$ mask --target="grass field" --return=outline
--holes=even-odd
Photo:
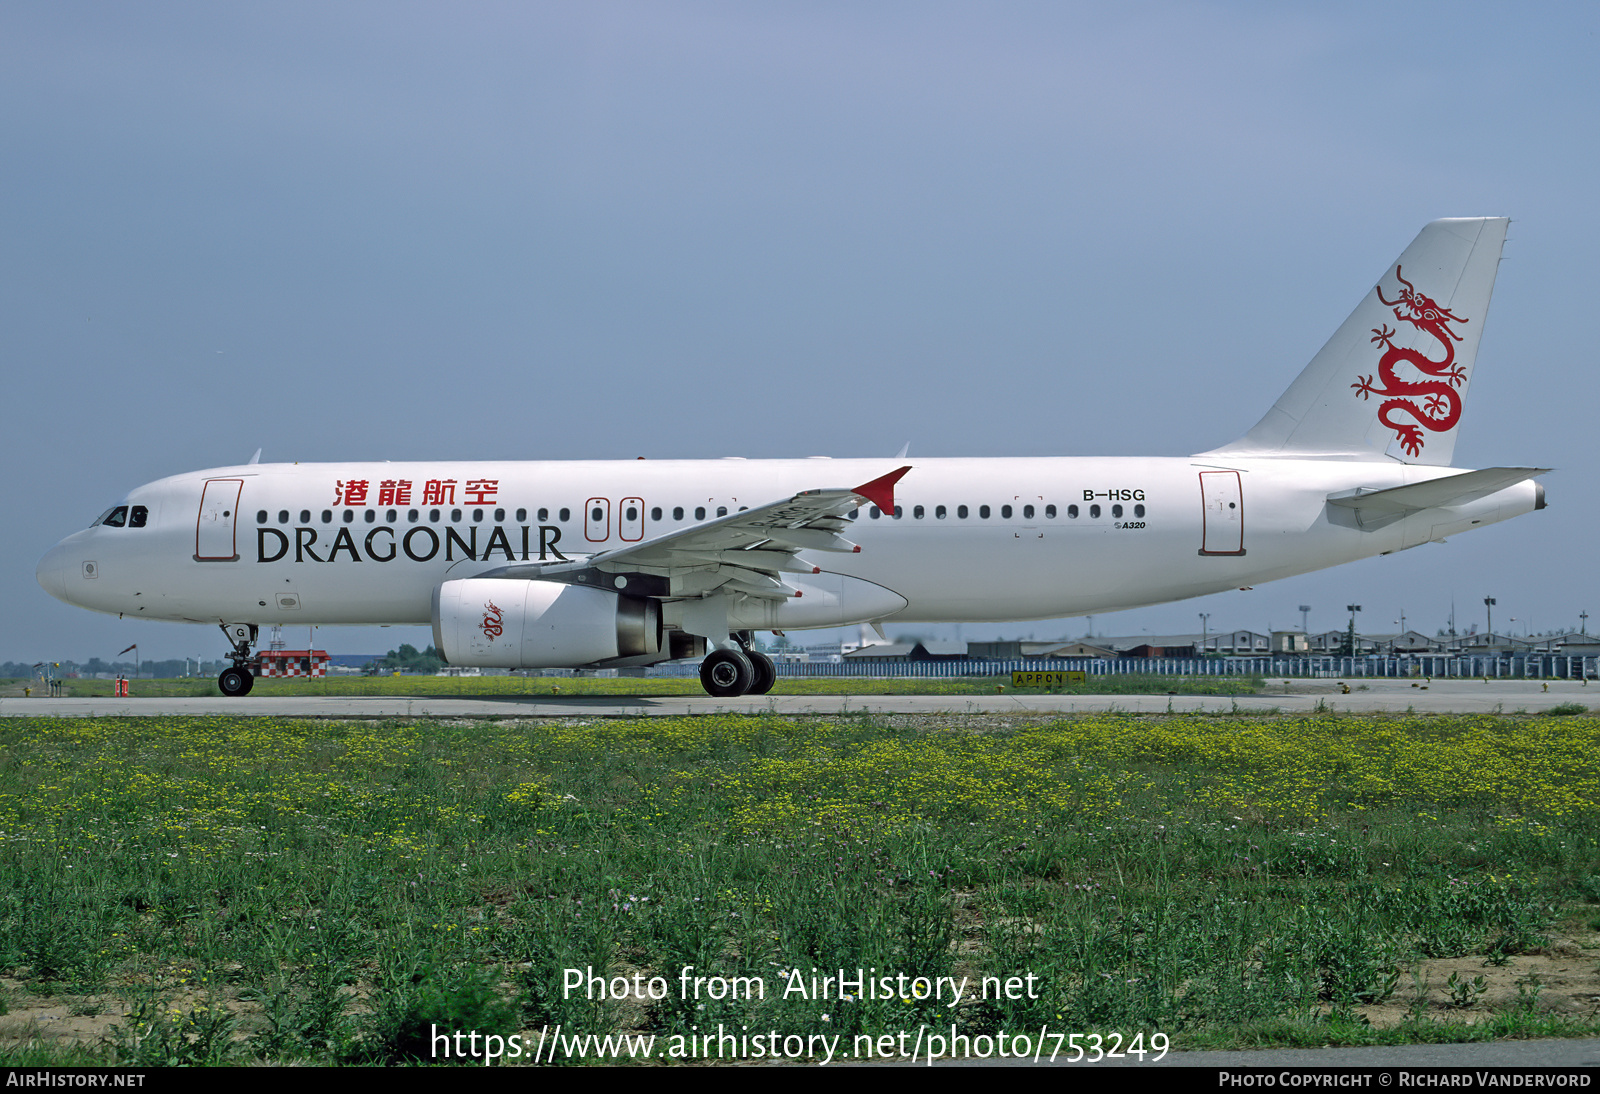
[[[697,678],[635,678],[491,676],[473,677],[401,676],[340,676],[319,680],[258,678],[251,696],[381,696],[566,695],[703,696],[705,692]],[[960,695],[993,694],[997,686],[1016,693],[1233,695],[1255,693],[1262,686],[1261,678],[1140,675],[1089,677],[1084,683],[1051,689],[1010,687],[1009,676],[938,679],[845,677],[839,678],[779,678],[771,693],[782,695]],[[215,679],[130,680],[130,688],[134,696],[220,696]],[[115,681],[72,679],[65,681],[66,696],[111,696]],[[22,695],[23,681],[10,681],[2,694]]]
[[[562,1028],[565,1057],[604,1054],[585,1034],[654,1035],[658,1059],[718,1026],[800,1039],[891,1035],[925,1026],[975,1038],[1083,1032],[1183,1047],[1467,1039],[1600,1033],[1591,995],[1600,994],[1600,720],[1584,717],[1283,717],[1098,715],[1070,719],[697,717],[606,720],[335,722],[262,718],[9,720],[0,729],[0,975],[4,1063],[385,1062],[429,1057],[431,1028],[501,1034]],[[875,970],[844,999],[792,991],[816,970]],[[645,988],[594,999],[562,992],[570,968]],[[901,976],[968,979],[966,996],[921,999]],[[739,978],[765,998],[713,996]]]

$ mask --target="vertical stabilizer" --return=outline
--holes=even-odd
[[[1427,225],[1260,422],[1238,441],[1214,451],[1219,454],[1343,459],[1378,459],[1388,455],[1407,463],[1449,465],[1509,221],[1505,218],[1441,219]]]

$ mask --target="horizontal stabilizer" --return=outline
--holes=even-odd
[[[1329,504],[1373,514],[1400,514],[1433,508],[1462,504],[1482,498],[1523,481],[1546,473],[1550,469],[1509,467],[1477,470],[1398,487],[1371,491],[1355,490],[1327,496]]]

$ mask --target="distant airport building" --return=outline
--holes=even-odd
[[[967,659],[967,644],[962,642],[944,641],[918,641],[913,643],[889,643],[864,646],[843,654],[843,660],[847,663],[871,663],[889,661],[950,661]]]
[[[1308,655],[1310,651],[1309,636],[1303,631],[1273,631],[1271,635],[1270,650],[1273,655]]]
[[[1600,656],[1600,637],[1577,632],[1535,637],[1518,637],[1496,634],[1460,635],[1428,635],[1418,631],[1354,635],[1354,651],[1347,649],[1351,634],[1345,628],[1312,634],[1299,630],[1274,630],[1270,634],[1246,630],[1164,635],[1096,636],[1073,640],[1040,641],[1011,639],[961,642],[927,641],[877,643],[844,650],[841,660],[855,664],[967,660],[989,662],[1080,659],[1298,657],[1526,656],[1536,654],[1574,656]],[[814,648],[809,657],[792,648],[779,655],[782,661],[816,663],[819,659]]]

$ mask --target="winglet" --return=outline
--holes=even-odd
[[[906,466],[852,489],[852,493],[864,498],[878,506],[880,510],[892,514],[894,510],[894,486],[912,467]]]

